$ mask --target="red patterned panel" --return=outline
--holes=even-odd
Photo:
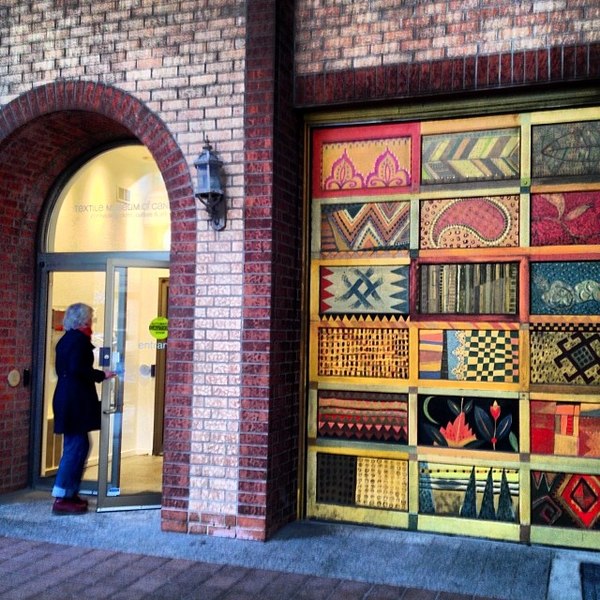
[[[600,190],[591,192],[545,193],[532,195],[531,222],[531,246],[554,245],[594,244],[600,243]]]

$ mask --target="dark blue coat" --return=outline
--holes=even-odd
[[[105,372],[93,368],[94,358],[93,351],[94,347],[88,336],[78,330],[68,330],[56,345],[56,360],[55,364],[58,380],[53,399],[54,423],[54,432],[71,434],[84,433],[94,430],[100,429],[100,404],[95,384],[102,382],[105,378]]]

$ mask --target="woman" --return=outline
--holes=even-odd
[[[94,369],[93,346],[91,342],[93,309],[81,302],[69,306],[66,310],[63,322],[65,333],[56,345],[56,371],[58,380],[53,399],[54,423],[54,433],[63,435],[63,450],[52,494],[55,498],[52,511],[56,514],[79,514],[87,511],[87,501],[80,498],[78,494],[85,464],[90,449],[89,432],[100,429],[100,404],[95,384],[115,376],[114,372]]]

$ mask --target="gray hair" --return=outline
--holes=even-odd
[[[84,326],[92,319],[93,313],[93,308],[83,303],[76,303],[67,307],[63,320],[63,325],[65,330],[77,329]]]

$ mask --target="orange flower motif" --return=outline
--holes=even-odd
[[[443,435],[447,442],[449,447],[458,448],[464,447],[470,443],[477,440],[477,438],[466,421],[466,416],[464,412],[461,411],[453,423],[449,422],[446,427],[440,428],[440,433]]]

